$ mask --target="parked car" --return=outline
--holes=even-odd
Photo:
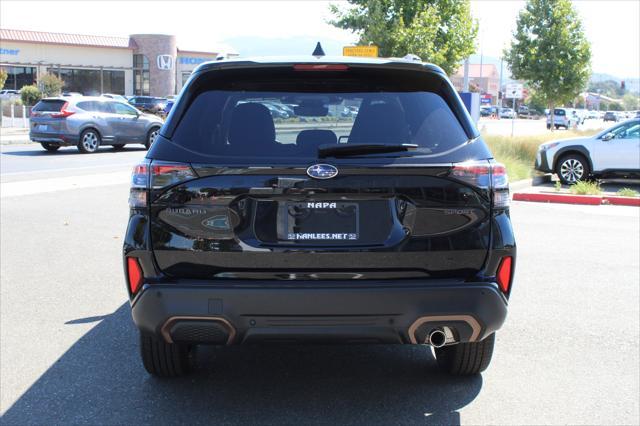
[[[63,92],[62,95],[64,97],[74,97],[83,96],[83,94],[79,92]]]
[[[130,198],[130,217],[123,250],[127,291],[130,299],[133,320],[139,330],[141,361],[149,373],[159,376],[178,376],[191,369],[191,350],[199,344],[226,345],[285,342],[384,343],[430,345],[442,370],[455,375],[477,374],[489,366],[496,332],[505,320],[517,253],[509,215],[508,179],[504,165],[496,163],[444,72],[438,66],[400,59],[345,58],[342,63],[310,57],[274,61],[246,58],[198,65],[149,153],[133,170]],[[297,126],[275,122],[267,99],[298,105],[291,119]],[[358,115],[336,127],[334,121],[324,120],[332,106],[358,105]],[[423,346],[425,361],[431,356],[429,346]],[[302,118],[319,118],[307,125]]]
[[[501,108],[500,111],[499,117],[502,118],[512,119],[517,117],[517,115],[515,111],[511,108]]]
[[[54,97],[43,99],[35,105],[31,112],[29,129],[30,140],[40,143],[45,150],[55,152],[62,146],[77,146],[81,153],[95,153],[101,145],[111,145],[116,149],[122,149],[126,144],[137,143],[143,144],[148,148],[153,144],[163,123],[161,119],[153,115],[142,113],[130,105],[101,97]]]
[[[592,110],[590,111],[589,111],[587,115],[587,119],[598,119],[600,118],[599,113],[598,111]]]
[[[556,173],[563,184],[572,184],[590,177],[602,178],[607,177],[640,177],[640,119],[632,119],[603,131],[593,136],[560,140],[550,142],[540,145],[535,162],[535,169],[547,173]]]
[[[607,111],[604,115],[603,119],[605,122],[610,121],[616,122],[619,120],[618,117],[615,112],[609,111]]]
[[[163,110],[166,104],[167,100],[164,98],[145,96],[135,96],[129,99],[129,103],[141,111],[156,114]]]
[[[480,116],[482,117],[486,117],[491,116],[492,112],[491,106],[484,106],[480,107]]]
[[[105,93],[107,94],[103,94],[100,96],[115,100],[119,102],[126,103],[130,102],[129,101],[125,96],[117,94],[115,94]]]
[[[578,118],[573,112],[573,111],[567,108],[554,108],[554,128],[558,130],[561,126],[568,130],[571,127],[575,127],[578,123]],[[551,118],[550,113],[547,117],[546,127],[549,129],[551,128]]]
[[[168,99],[162,111],[162,116],[165,117],[169,114],[175,102],[176,101],[172,99]]]
[[[20,91],[16,90],[8,89],[2,89],[4,90],[0,90],[0,99],[3,100],[19,98],[20,96]]]

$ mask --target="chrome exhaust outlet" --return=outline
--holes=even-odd
[[[442,347],[446,344],[447,338],[445,332],[441,329],[434,329],[429,333],[428,338],[428,343],[432,346],[436,348],[438,348]]]

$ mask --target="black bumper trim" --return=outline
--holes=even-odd
[[[250,286],[216,285],[205,283],[194,285],[177,284],[147,285],[133,302],[132,315],[135,323],[141,331],[154,334],[170,342],[171,336],[167,337],[168,325],[177,318],[185,320],[213,321],[226,325],[229,331],[228,344],[270,341],[334,341],[396,343],[421,343],[425,327],[433,328],[447,326],[456,330],[458,342],[480,341],[501,327],[506,317],[507,302],[494,283],[431,283],[423,285],[407,285],[397,281],[385,286],[350,286],[347,280],[342,286],[283,286],[273,282]]]

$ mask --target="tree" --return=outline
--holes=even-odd
[[[0,90],[4,88],[4,85],[8,77],[8,74],[4,69],[0,68]]]
[[[526,80],[544,100],[552,112],[556,104],[569,102],[575,98],[579,92],[585,88],[589,79],[591,52],[590,45],[584,34],[581,21],[569,0],[528,0],[525,8],[520,11],[510,47],[503,53],[515,79]],[[551,114],[551,129],[553,129],[553,114]]]
[[[57,76],[51,73],[47,73],[40,77],[38,83],[43,96],[45,97],[58,96],[60,95],[65,84],[63,80]]]
[[[640,108],[640,98],[636,95],[630,93],[626,93],[628,94],[625,94],[622,100],[623,105],[625,110],[629,111],[634,110],[639,110]]]
[[[453,74],[457,69],[461,61],[475,51],[475,39],[477,32],[477,24],[472,18],[468,0],[349,0],[350,7],[343,9],[333,4],[329,8],[336,19],[329,22],[334,26],[352,31],[359,35],[359,44],[363,45],[376,44],[382,57],[402,57],[408,54],[415,54],[423,60],[437,64],[448,74]]]
[[[21,99],[23,103],[23,105],[28,106],[33,106],[42,98],[42,94],[38,88],[34,85],[27,86],[23,86],[20,92]]]

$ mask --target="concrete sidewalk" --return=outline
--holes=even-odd
[[[29,129],[27,128],[8,127],[0,128],[0,145],[22,144],[26,144],[30,142],[29,135]]]

